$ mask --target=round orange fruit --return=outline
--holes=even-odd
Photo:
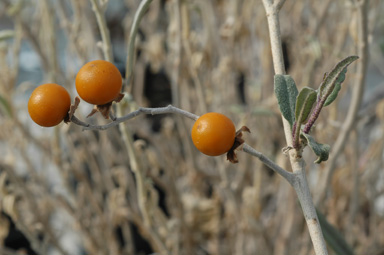
[[[112,102],[119,94],[121,90],[122,86],[122,77],[117,67],[111,63],[107,61],[103,60],[95,60],[85,64],[79,71],[76,76],[75,82],[77,91],[80,97],[85,101],[91,104],[98,105],[103,105]]]
[[[57,84],[49,83],[38,86],[32,93],[28,102],[28,111],[31,118],[34,122],[41,126],[46,127],[51,127],[59,124],[66,116],[70,108],[71,100],[69,94],[65,88]]]
[[[192,140],[196,148],[201,152],[207,155],[212,156],[217,156],[225,153],[229,151],[233,145],[235,140],[236,132],[235,127],[233,123],[229,118],[222,114],[214,112],[210,112],[200,116],[194,124],[191,131]]]

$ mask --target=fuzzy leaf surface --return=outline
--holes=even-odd
[[[324,101],[327,100],[334,90],[337,83],[341,83],[345,78],[346,68],[353,62],[359,58],[358,56],[349,56],[341,61],[328,73],[326,75],[323,81],[320,86],[319,91],[319,97],[320,101]],[[329,103],[331,103],[336,97],[338,92],[335,93],[333,100],[331,98]]]
[[[305,138],[307,142],[308,145],[312,150],[318,157],[314,163],[320,164],[323,160],[324,161],[328,160],[330,150],[330,146],[327,144],[323,144],[319,143],[311,136],[309,134],[301,133],[303,138]]]
[[[298,128],[302,124],[306,122],[310,114],[315,103],[317,98],[317,94],[315,90],[311,88],[308,87],[304,87],[300,92],[296,100],[295,117]]]
[[[295,108],[296,100],[298,92],[296,85],[292,77],[288,75],[274,75],[274,88],[275,94],[277,98],[280,110],[283,116],[290,124],[291,129],[295,120]]]
[[[345,79],[345,75],[347,71],[347,68],[345,68],[340,74],[336,82],[335,86],[333,90],[326,100],[324,104],[324,107],[329,105],[335,100],[338,95],[338,94],[341,89],[341,85],[342,83]]]

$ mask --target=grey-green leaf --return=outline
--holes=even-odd
[[[314,163],[320,164],[323,160],[324,161],[328,160],[330,150],[330,146],[327,144],[321,144],[316,141],[313,137],[308,134],[305,134],[303,131],[301,134],[306,140],[308,145],[312,150],[318,157],[316,161]]]
[[[296,85],[292,77],[288,75],[274,75],[274,86],[275,94],[277,98],[280,110],[283,116],[290,124],[291,129],[295,120],[295,109],[296,99],[298,92]]]
[[[324,100],[325,101],[330,95],[333,91],[335,87],[337,82],[341,79],[340,75],[345,75],[346,69],[350,64],[359,58],[358,56],[349,56],[341,61],[327,74],[326,75],[323,81],[320,86],[319,91],[320,100]]]
[[[312,110],[313,106],[315,103],[317,98],[317,94],[315,90],[311,88],[307,87],[304,87],[300,92],[296,100],[295,116],[296,122],[298,127],[306,122]]]
[[[334,88],[330,95],[327,98],[324,104],[324,107],[330,105],[336,98],[338,94],[341,89],[341,85],[342,83],[345,79],[345,75],[347,71],[347,68],[345,68],[340,74],[337,80]]]

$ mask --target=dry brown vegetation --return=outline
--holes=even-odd
[[[214,158],[203,155],[194,148],[190,138],[191,120],[174,115],[154,116],[140,116],[125,123],[123,129],[116,127],[103,131],[82,131],[81,127],[71,124],[44,129],[38,127],[27,117],[27,100],[32,88],[44,82],[56,82],[66,87],[75,98],[74,79],[79,67],[91,59],[103,59],[100,33],[90,1],[15,1],[1,0],[0,5],[1,37],[0,52],[0,209],[8,215],[31,243],[32,248],[39,254],[82,254],[72,248],[79,246],[88,254],[140,254],[137,234],[145,239],[154,252],[164,250],[169,254],[314,254],[303,216],[294,191],[282,178],[245,153],[239,152],[239,164],[231,164],[222,156]],[[273,92],[273,69],[265,11],[261,2],[256,0],[154,0],[141,23],[137,44],[137,55],[132,83],[125,87],[126,96],[121,103],[124,114],[143,106],[156,107],[171,104],[199,115],[209,111],[221,112],[230,117],[238,127],[247,125],[253,133],[244,135],[246,142],[274,160],[288,170],[290,166],[281,150],[286,145],[279,112]],[[384,255],[384,176],[383,172],[384,132],[384,57],[384,3],[379,0],[371,0],[368,5],[367,42],[369,46],[368,70],[363,101],[350,134],[333,165],[329,183],[320,185],[329,162],[313,165],[315,157],[308,149],[304,153],[311,190],[319,209],[333,226],[339,230],[357,254]],[[287,71],[295,80],[299,88],[306,86],[317,88],[326,72],[345,56],[358,54],[360,24],[355,1],[287,1],[281,11],[281,26]],[[320,141],[331,145],[345,131],[342,127],[350,104],[351,92],[356,83],[356,66],[351,65],[337,102],[325,109],[316,125],[314,136]],[[106,15],[115,63],[125,66],[128,36],[138,0],[109,1]],[[21,52],[27,48],[37,54],[43,77],[37,77],[20,68]],[[11,224],[3,214],[0,218],[0,254],[14,254],[3,245]],[[91,107],[82,101],[76,117],[94,123],[107,123],[100,115],[85,119]],[[137,172],[142,175],[142,182],[137,182]]]

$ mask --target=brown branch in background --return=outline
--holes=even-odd
[[[25,36],[29,41],[36,52],[39,56],[40,57],[42,66],[44,70],[48,70],[49,68],[49,62],[45,54],[39,45],[39,43],[35,35],[24,21],[20,21],[21,27],[23,31]],[[22,19],[19,17],[17,17],[17,19]]]
[[[187,2],[181,1],[180,5],[181,19],[181,27],[182,31],[181,36],[182,49],[183,49],[187,59],[193,59],[193,53],[191,48],[190,37],[190,16],[188,8]],[[208,107],[206,101],[206,90],[201,81],[197,69],[193,65],[193,61],[188,61],[186,64],[190,76],[194,84],[198,102],[199,110],[203,113],[208,112]]]
[[[105,18],[104,13],[105,10],[103,10],[99,1],[97,0],[90,0],[92,4],[92,7],[96,17],[102,39],[102,50],[104,55],[104,59],[112,63],[113,63],[113,56],[110,37]]]
[[[132,92],[132,90],[131,86],[134,73],[133,71],[134,69],[134,61],[136,57],[135,45],[136,39],[137,34],[139,29],[139,24],[142,18],[148,9],[150,4],[151,4],[152,0],[142,0],[138,8],[135,13],[134,19],[132,23],[132,27],[129,34],[129,40],[127,43],[128,48],[126,64],[126,69],[125,84],[127,88],[126,88],[128,93]]]
[[[330,158],[327,163],[326,169],[323,172],[316,192],[315,203],[320,206],[325,202],[325,199],[330,187],[330,183],[336,167],[337,160],[341,155],[351,132],[355,127],[357,116],[362,100],[364,92],[365,81],[367,73],[368,59],[369,48],[368,39],[368,0],[355,1],[358,20],[358,43],[357,45],[358,55],[360,59],[357,63],[357,68],[355,81],[352,87],[352,95],[349,107],[348,112],[338,135],[336,141],[332,147]]]
[[[130,166],[135,175],[137,191],[138,204],[144,224],[144,225],[151,234],[149,239],[154,247],[154,249],[162,254],[168,254],[169,252],[164,241],[163,241],[159,232],[160,226],[155,226],[153,220],[156,216],[156,209],[149,202],[148,193],[152,190],[152,186],[148,183],[144,174],[144,170],[133,144],[133,136],[128,128],[122,123],[119,127],[122,134],[123,141],[128,153],[129,161]],[[133,65],[135,57],[135,41],[141,19],[147,11],[152,0],[143,0],[140,4],[135,14],[130,33],[130,37],[128,43],[128,51],[126,71],[126,80],[127,84],[130,84],[133,73]],[[111,42],[109,36],[109,31],[106,25],[104,16],[100,8],[99,8],[97,0],[91,0],[93,4],[93,9],[97,18],[100,31],[102,35],[104,54],[107,60],[112,61],[113,59],[111,48]],[[117,106],[117,113],[119,116],[123,114],[123,109],[120,103]],[[166,227],[162,226],[164,231],[168,231]]]
[[[41,242],[38,237],[27,227],[24,221],[13,217],[15,223],[26,235],[28,239],[31,243],[32,247],[43,254],[45,250],[44,239],[53,245],[60,253],[64,255],[68,255],[59,242],[57,236],[55,235],[51,225],[49,223],[49,218],[45,217],[45,215],[39,213],[34,215],[36,217],[35,220],[42,225],[42,230],[44,234],[44,238]],[[0,167],[6,171],[7,175],[11,182],[15,184],[18,190],[16,191],[20,192],[20,195],[24,197],[29,209],[35,212],[39,212],[36,198],[31,194],[33,194],[28,186],[24,185],[20,177],[15,174],[15,170],[10,166],[1,163]]]

